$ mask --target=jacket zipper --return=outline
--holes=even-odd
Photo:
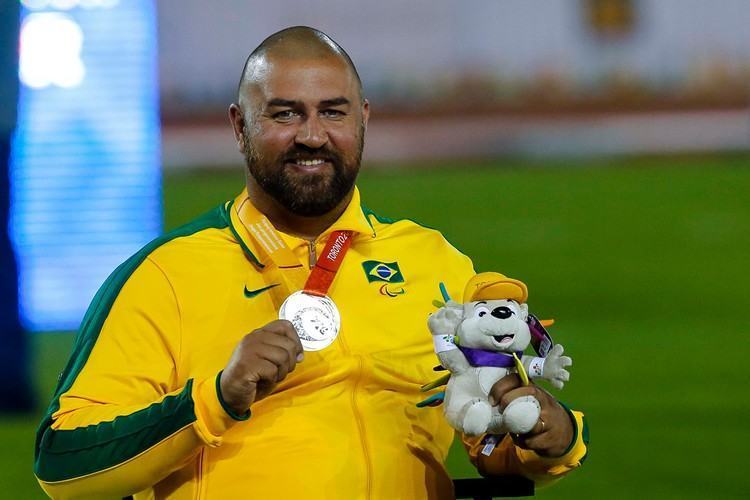
[[[358,366],[358,373],[352,389],[350,401],[354,417],[356,422],[365,464],[365,474],[366,494],[365,498],[370,499],[372,486],[372,463],[366,437],[366,432],[363,419],[356,400],[357,391],[364,375],[364,363],[361,356],[357,355],[355,356]],[[309,265],[312,270],[317,260],[315,244],[315,240],[308,240],[309,260]],[[342,349],[347,355],[352,355],[342,335],[339,338],[342,345]]]
[[[351,403],[353,412],[359,433],[360,440],[365,462],[365,475],[366,493],[365,498],[371,499],[372,477],[372,464],[369,449],[367,444],[366,433],[364,422],[356,401],[356,396],[359,385],[364,375],[364,364],[361,356],[356,356],[359,369],[359,373],[352,388],[351,399]]]
[[[308,246],[309,266],[311,270],[315,265],[317,260],[315,244],[316,244],[315,240],[308,240]]]
[[[353,355],[357,359],[358,372],[351,393],[350,402],[357,427],[365,464],[365,491],[366,493],[365,498],[370,499],[372,487],[372,463],[366,437],[366,431],[363,418],[356,401],[356,397],[359,386],[364,376],[364,362],[362,356],[358,355]],[[343,336],[340,333],[339,338],[344,353],[352,357],[352,354],[347,345]]]

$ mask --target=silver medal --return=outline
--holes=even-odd
[[[281,306],[279,312],[279,318],[291,321],[300,339],[305,351],[315,351],[323,349],[331,344],[336,338],[340,329],[340,315],[335,303],[327,296],[315,296],[299,290],[288,297]]]

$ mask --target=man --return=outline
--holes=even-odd
[[[116,270],[99,291],[85,317],[70,360],[37,438],[35,471],[45,491],[60,498],[84,495],[192,498],[451,498],[452,484],[442,465],[454,434],[437,409],[417,409],[420,385],[433,378],[435,359],[425,321],[441,280],[456,297],[474,272],[470,260],[448,244],[439,232],[405,221],[391,221],[361,207],[355,185],[369,112],[356,71],[347,54],[324,33],[298,26],[270,36],[250,55],[243,72],[237,101],[228,110],[237,143],[247,162],[247,189],[234,200],[148,245]],[[584,453],[582,415],[568,411],[537,386],[521,387],[517,377],[506,377],[492,389],[501,407],[517,396],[533,393],[542,403],[542,419],[529,435],[504,440],[490,457],[476,458],[480,470],[524,473],[536,479],[554,478],[579,465]],[[279,311],[293,321],[278,320]]]

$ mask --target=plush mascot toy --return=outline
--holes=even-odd
[[[561,389],[570,376],[565,368],[573,364],[571,358],[563,355],[563,348],[560,344],[553,345],[551,339],[537,319],[528,313],[527,300],[528,294],[526,284],[494,272],[479,273],[471,279],[465,288],[462,305],[450,299],[441,284],[441,289],[446,303],[428,318],[428,326],[433,337],[436,352],[442,366],[451,371],[444,397],[444,413],[449,423],[456,429],[468,435],[511,433],[527,433],[534,427],[540,415],[540,404],[533,395],[516,398],[500,413],[498,407],[489,404],[488,395],[494,383],[509,373],[517,372],[526,385],[529,377],[546,379],[556,388]],[[531,342],[540,355],[536,357],[522,354]],[[433,383],[424,387],[433,388],[440,384]]]

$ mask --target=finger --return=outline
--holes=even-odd
[[[290,370],[289,369],[287,365],[279,365],[277,368],[277,372],[275,380],[276,384],[284,380],[287,376]]]
[[[269,360],[265,359],[260,359],[256,362],[255,371],[258,377],[259,381],[263,381],[267,383],[272,383],[272,385],[275,385],[279,371],[279,366]]]
[[[536,447],[550,444],[550,440],[547,434],[549,430],[548,425],[541,415],[532,429],[527,434],[511,434],[511,438],[517,446],[526,449],[540,449]],[[543,436],[545,437],[542,439],[537,439]]]
[[[275,333],[286,336],[290,338],[297,337],[296,331],[294,327],[290,321],[281,319],[272,321],[260,328],[260,330],[267,331]]]
[[[570,378],[570,373],[566,370],[562,369],[560,373],[558,378],[563,381],[568,381]]]
[[[278,373],[274,375],[274,379],[281,380],[286,377],[291,368],[290,361],[290,353],[285,349],[276,345],[266,344],[262,344],[255,352],[256,356],[261,360],[271,362],[277,367]]]
[[[460,310],[462,311],[463,310],[463,306],[462,304],[452,300],[448,300],[450,301],[447,301],[446,306],[448,309]]]
[[[304,350],[298,335],[294,327],[290,321],[286,320],[276,320],[269,323],[262,328],[262,330],[270,331],[285,336],[294,342],[296,346],[296,354],[302,354]]]
[[[260,342],[265,345],[272,345],[280,347],[284,349],[290,353],[294,357],[298,352],[298,344],[288,337],[277,334],[271,333],[273,334],[263,335],[259,336]]]
[[[565,367],[572,366],[572,360],[570,357],[564,356],[560,358],[560,363],[562,367]]]
[[[533,435],[528,435],[524,436],[524,447],[527,449],[537,451],[546,451],[555,445],[555,440],[553,435],[546,431],[541,433]]]
[[[507,392],[500,398],[499,403],[499,408],[501,412],[514,400],[520,397],[525,396],[532,395],[536,395],[537,391],[535,386],[530,385],[528,386],[524,386],[511,390]]]
[[[526,440],[527,436],[526,435],[514,434],[510,434],[512,439],[514,443],[517,447],[525,449],[529,449],[527,445]]]
[[[271,376],[274,378],[267,379],[275,382],[273,383],[278,383],[285,379],[289,372],[289,368],[285,361],[284,363],[280,364],[276,364],[276,374]]]
[[[264,346],[268,346],[272,348],[277,348],[282,349],[286,356],[284,362],[287,372],[293,372],[297,363],[297,358],[296,347],[292,340],[284,336],[284,337],[276,335],[265,337],[262,342]]]
[[[556,389],[560,390],[564,387],[564,383],[561,381],[557,379],[554,379],[550,381],[550,384]]]
[[[507,375],[495,383],[490,390],[488,397],[489,401],[493,406],[496,405],[507,392],[516,388],[523,386],[523,384],[519,376],[516,373]]]
[[[540,416],[532,429],[526,435],[527,439],[527,443],[529,437],[534,436],[545,433],[550,429],[545,418],[541,413]]]

